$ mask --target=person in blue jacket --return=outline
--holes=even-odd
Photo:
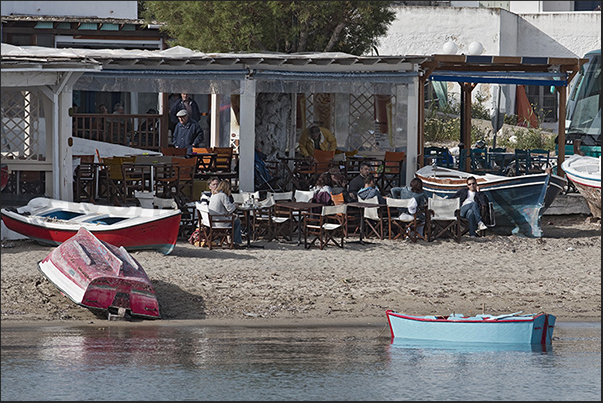
[[[188,112],[184,109],[183,109],[176,113],[179,121],[174,131],[173,138],[173,146],[176,148],[187,148],[187,155],[192,155],[192,147],[200,147],[204,139],[204,134],[199,124],[188,116]]]

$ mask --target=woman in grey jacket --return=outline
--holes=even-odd
[[[235,214],[236,206],[230,199],[231,193],[230,180],[222,180],[213,191],[208,204],[210,214],[225,215],[230,215]],[[233,230],[233,242],[239,246],[242,244],[241,225],[240,219],[237,216],[234,221]],[[219,223],[215,226],[227,227],[230,225],[226,223]]]

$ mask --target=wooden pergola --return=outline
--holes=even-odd
[[[463,145],[470,148],[471,140],[471,93],[477,83],[554,86],[558,94],[558,144],[565,144],[565,121],[567,97],[567,87],[587,59],[580,58],[508,56],[464,55],[433,55],[430,59],[420,64],[424,73],[421,75],[419,88],[423,88],[427,80],[438,81],[457,82],[461,88],[461,127],[460,140]],[[420,167],[424,165],[424,158],[423,151],[425,142],[424,127],[424,91],[419,91],[418,97],[419,129],[417,157]],[[565,158],[565,147],[559,147],[557,159],[558,174],[563,175],[560,167]],[[460,163],[464,164],[465,170],[469,170],[470,159],[466,159]]]

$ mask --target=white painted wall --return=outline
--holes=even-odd
[[[390,27],[386,36],[380,40],[377,49],[380,55],[405,55],[442,54],[444,44],[448,41],[456,42],[458,49],[457,54],[468,53],[468,46],[475,41],[481,42],[484,48],[483,55],[562,57],[583,57],[586,52],[601,47],[601,12],[579,12],[516,14],[500,9],[464,7],[396,7],[396,18]]]
[[[589,51],[601,48],[601,12],[568,12],[566,13],[553,13],[523,14],[519,15],[519,27],[517,38],[518,54],[527,55],[569,57],[582,57]]]
[[[380,40],[377,48],[380,55],[421,55],[442,54],[444,44],[449,41],[455,42],[458,47],[458,54],[467,53],[469,44],[479,40],[484,48],[483,54],[498,54],[499,50],[500,14],[508,12],[498,9],[446,7],[396,7],[396,18],[392,23],[386,36]]]
[[[86,17],[109,18],[134,19],[138,19],[136,1],[80,1],[76,2],[72,1],[1,1],[1,15],[12,15],[58,16],[67,17],[71,16]]]

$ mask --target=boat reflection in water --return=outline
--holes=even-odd
[[[417,340],[394,338],[390,344],[394,348],[407,350],[410,352],[435,355],[440,354],[460,353],[469,354],[474,353],[503,352],[553,352],[552,345],[517,343],[477,343],[436,341],[426,340]]]

